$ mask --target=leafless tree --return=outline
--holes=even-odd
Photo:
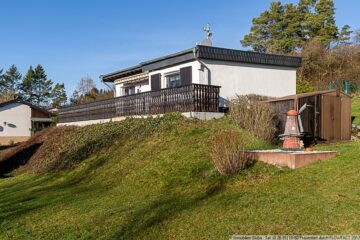
[[[360,28],[358,31],[357,29],[354,33],[354,41],[356,44],[360,44]]]
[[[92,89],[96,88],[96,86],[94,80],[89,76],[85,76],[87,77],[80,78],[82,79],[78,82],[76,90],[81,95],[86,95],[92,91]]]

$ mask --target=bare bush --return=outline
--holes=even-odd
[[[339,45],[333,48],[324,48],[321,42],[314,40],[307,43],[301,54],[302,60],[302,66],[298,69],[297,74],[298,80],[305,80],[307,81],[318,90],[328,89],[329,84],[338,89],[343,89],[344,80],[348,80],[356,86],[360,86],[360,78],[358,77],[360,73],[360,44],[356,43]]]
[[[258,138],[262,139],[266,141],[273,142],[274,140],[276,128],[275,125],[275,117],[276,115],[269,104],[258,101],[264,99],[254,96],[236,96],[238,97],[230,101],[230,116],[236,123],[239,127],[247,130],[253,135]]]
[[[211,153],[213,162],[216,168],[221,175],[228,176],[238,172],[243,169],[249,164],[249,160],[244,153],[244,140],[241,134],[237,132],[228,130],[224,130],[216,134],[212,138],[212,149]]]

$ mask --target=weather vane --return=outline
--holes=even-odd
[[[206,34],[206,38],[209,39],[211,38],[212,34],[211,30],[210,25],[208,22],[207,24],[203,29],[203,30]]]

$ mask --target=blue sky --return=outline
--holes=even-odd
[[[12,64],[17,65],[20,71],[24,74],[30,65],[42,64],[50,78],[55,82],[64,82],[69,96],[82,76],[91,76],[96,82],[98,87],[105,88],[98,79],[99,75],[103,74],[136,64],[143,61],[192,47],[204,38],[202,27],[209,22],[213,32],[213,46],[242,49],[239,41],[249,31],[252,18],[257,16],[269,6],[271,0],[174,0],[154,0],[150,1],[128,0],[121,1],[113,0],[56,0],[1,0],[0,5],[0,21],[1,25],[0,44],[0,68],[6,69]],[[337,24],[341,26],[348,23],[355,30],[360,28],[360,0],[335,0]],[[283,0],[282,2],[298,2],[294,0]]]

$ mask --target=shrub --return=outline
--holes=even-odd
[[[276,115],[269,104],[265,103],[259,101],[259,97],[253,96],[238,96],[230,102],[230,116],[236,123],[239,127],[247,130],[253,135],[258,138],[262,139],[266,141],[272,142],[274,141],[276,129],[275,118]]]
[[[303,79],[300,77],[297,78],[296,87],[296,91],[298,94],[303,93],[311,92],[315,91],[315,87],[311,85],[311,83],[305,79]]]
[[[212,149],[211,153],[213,162],[216,168],[220,174],[224,176],[228,176],[236,173],[245,168],[249,164],[249,160],[244,153],[245,144],[243,138],[241,134],[232,130],[224,130],[219,132],[212,137]]]

